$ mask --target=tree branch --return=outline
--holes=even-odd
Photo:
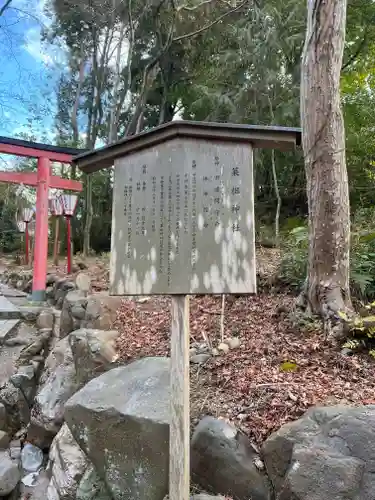
[[[185,10],[190,12],[198,9],[203,6],[213,3],[214,0],[205,0],[193,7],[190,7],[186,5],[182,5],[179,7],[177,7],[177,11]]]
[[[13,0],[6,0],[5,4],[0,8],[0,17],[1,17],[9,6],[12,1]]]
[[[249,0],[244,0],[241,4],[236,7],[232,9],[231,9],[220,16],[210,23],[195,31],[180,36],[173,39],[173,42],[181,41],[182,40],[196,36],[209,29],[220,22],[221,21],[228,16],[238,11],[248,3],[249,3]]]
[[[368,28],[366,25],[365,32],[363,38],[358,46],[356,51],[352,55],[346,63],[342,66],[342,70],[343,70],[350,66],[360,54],[362,50],[365,46],[367,42]]]

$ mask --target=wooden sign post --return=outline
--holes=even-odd
[[[172,295],[171,364],[171,402],[169,492],[169,500],[190,500],[189,429],[189,294],[256,294],[253,180],[253,147],[275,147],[290,150],[299,140],[300,130],[271,127],[260,127],[192,122],[173,122],[79,157],[74,161],[86,173],[115,165],[110,273],[110,292],[114,295]]]

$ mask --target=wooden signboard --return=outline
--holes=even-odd
[[[228,293],[243,294],[256,292],[255,275],[255,263],[252,148],[250,144],[236,145],[177,138],[165,143],[136,153],[130,158],[115,160],[115,171],[110,278],[111,293],[116,295],[183,294],[217,294]]]
[[[115,295],[148,295],[153,294],[172,295],[170,465],[169,500],[190,500],[189,427],[189,294],[247,294],[256,292],[253,184],[253,147],[292,149],[300,140],[300,131],[296,129],[188,122],[173,122],[79,157],[74,161],[86,174],[115,164],[110,275],[110,292]]]

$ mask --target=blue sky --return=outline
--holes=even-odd
[[[42,28],[49,22],[43,11],[46,0],[13,0],[0,21],[0,135],[15,136],[21,132],[29,132],[28,120],[36,116],[40,116],[40,124],[34,121],[33,130],[39,141],[45,133],[49,139],[53,140],[54,92],[57,77],[61,69],[56,51],[43,47],[40,36]],[[5,1],[0,0],[0,8]]]

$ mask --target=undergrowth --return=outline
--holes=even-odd
[[[375,297],[375,228],[374,226],[375,214],[374,210],[363,209],[356,212],[352,221],[351,244],[350,281],[352,296],[357,303],[362,303],[374,301]],[[307,225],[300,225],[283,234],[282,247],[282,257],[278,279],[285,286],[297,292],[301,290],[306,277],[308,252],[308,232]]]

